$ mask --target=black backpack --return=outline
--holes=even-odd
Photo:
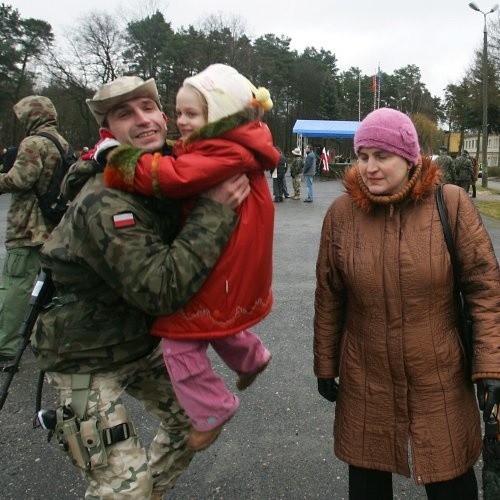
[[[18,150],[17,146],[12,145],[7,148],[6,152],[3,157],[3,164],[0,173],[8,173],[14,164],[17,156],[17,152]]]
[[[69,168],[76,160],[73,149],[70,145],[65,152],[60,143],[55,137],[48,133],[44,132],[40,132],[33,135],[42,136],[52,141],[57,148],[61,156],[61,161],[55,169],[45,193],[41,194],[35,186],[34,190],[38,200],[39,206],[45,219],[56,224],[60,221],[67,209],[68,201],[61,192],[61,184]]]

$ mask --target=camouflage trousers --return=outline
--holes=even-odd
[[[149,459],[137,436],[132,437],[107,447],[108,457],[106,466],[88,471],[82,471],[89,483],[85,496],[86,499],[148,499],[153,491],[164,491],[173,487],[176,481],[189,464],[194,454],[186,446],[188,435],[191,429],[190,422],[176,401],[164,363],[160,344],[151,354],[112,371],[92,374],[87,410],[87,417],[95,417],[100,421],[102,428],[108,428],[130,420],[123,403],[123,397],[125,392],[139,401],[148,412],[160,419],[160,427],[149,448]],[[66,405],[71,404],[71,375],[51,372],[46,374],[50,384],[58,390],[61,404]]]
[[[40,269],[39,247],[20,247],[7,250],[6,256],[3,268],[3,283],[0,289],[0,354],[7,356],[15,356],[20,341],[19,330],[23,322],[31,293],[37,274]]]
[[[301,174],[297,174],[293,179],[292,181],[294,192],[294,196],[300,196],[301,184]]]

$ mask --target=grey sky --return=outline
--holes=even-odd
[[[206,3],[199,0],[173,0],[169,2],[158,0],[152,4],[158,6],[174,29],[191,24],[197,26],[201,20],[211,14],[220,14],[225,18],[237,15],[245,24],[245,31],[251,38],[267,33],[291,37],[291,46],[300,52],[307,46],[329,50],[336,55],[339,69],[346,70],[353,66],[359,67],[364,74],[374,74],[379,63],[382,71],[392,73],[395,69],[411,64],[418,66],[422,74],[422,80],[433,95],[442,96],[444,87],[449,83],[457,83],[466,73],[473,60],[475,50],[482,49],[483,31],[483,15],[468,8],[467,0],[424,0],[409,2],[398,0],[316,0],[312,2],[301,0],[254,0],[250,2],[237,2],[233,0],[212,0]],[[137,12],[147,2],[136,0],[87,0],[83,2],[72,0],[35,1],[31,0],[7,0],[6,3],[18,9],[23,17],[32,17],[45,20],[51,24],[58,38],[81,18],[97,10],[112,14]],[[476,0],[482,11],[488,11],[497,0]],[[499,17],[496,11],[487,18]]]

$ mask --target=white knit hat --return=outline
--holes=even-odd
[[[263,109],[267,111],[272,108],[272,103],[268,90],[261,87],[257,89],[253,84],[236,70],[228,65],[220,64],[214,64],[209,66],[204,70],[196,75],[185,79],[183,85],[190,85],[199,91],[204,97],[207,103],[208,113],[208,122],[214,122],[238,112],[250,105],[254,97],[255,97]]]

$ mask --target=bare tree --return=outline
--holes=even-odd
[[[207,63],[219,62],[223,62],[236,67],[241,61],[240,57],[241,53],[242,45],[245,46],[249,40],[245,34],[246,26],[245,21],[239,16],[233,15],[225,16],[220,12],[209,15],[200,22],[200,32],[205,36],[206,42],[205,47],[207,51]]]
[[[492,61],[494,62],[497,72],[500,72],[500,12],[495,16],[497,17],[490,21],[489,28],[489,53]]]
[[[122,51],[124,44],[123,32],[118,25],[116,18],[106,13],[94,12],[77,23],[78,28],[75,32],[72,42],[73,47],[77,52],[76,56],[81,60],[85,61],[85,71],[89,75],[90,79],[101,85],[114,79],[123,74]]]
[[[76,28],[66,32],[64,40],[44,57],[44,76],[47,81],[46,92],[53,100],[60,114],[61,122],[65,124],[65,135],[75,146],[85,144],[95,139],[96,128],[85,102],[99,86],[110,81],[123,74],[122,52],[124,48],[123,36],[116,17],[100,12],[91,12],[75,24]]]

